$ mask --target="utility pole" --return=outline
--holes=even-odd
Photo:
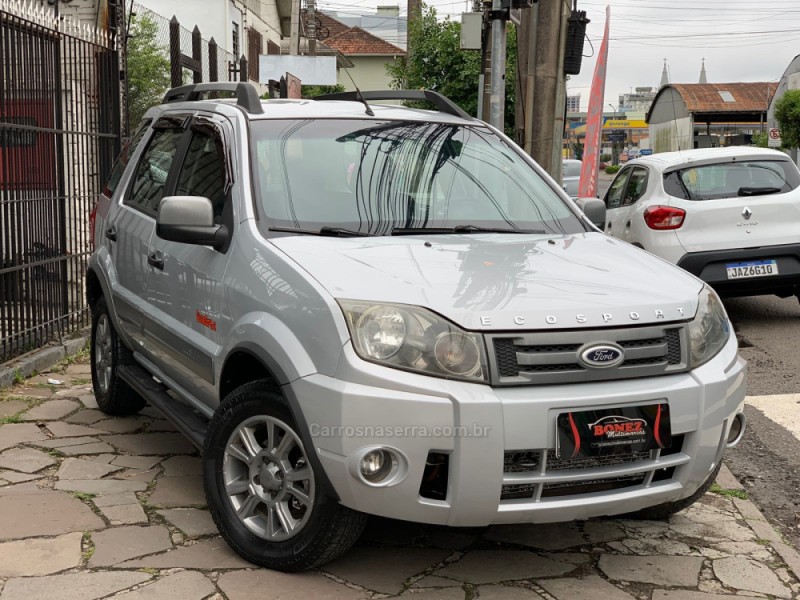
[[[503,9],[503,0],[493,0],[490,14],[491,28],[491,71],[489,117],[489,123],[500,131],[504,131],[505,93],[506,51],[507,25],[505,16],[507,11]]]
[[[421,0],[407,0],[407,56],[410,57],[414,50],[411,43],[410,36],[410,32],[421,16],[422,7],[421,6]]]
[[[292,0],[291,9],[290,34],[290,55],[299,55],[300,39],[300,0]]]
[[[516,104],[516,126],[519,144],[527,154],[532,155],[532,134],[533,124],[535,67],[536,62],[537,31],[539,3],[535,2],[528,10],[523,12],[522,20],[518,30],[517,40],[519,59],[517,67],[520,80]]]
[[[308,27],[307,31],[308,39],[308,52],[310,56],[316,56],[316,23],[315,0],[307,0],[307,19]]]

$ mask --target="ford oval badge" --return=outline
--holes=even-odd
[[[595,368],[610,368],[618,365],[624,361],[624,352],[622,348],[616,345],[604,344],[596,344],[588,347],[581,351],[579,355],[582,363],[588,367]]]

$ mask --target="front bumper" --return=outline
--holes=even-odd
[[[483,526],[495,523],[556,522],[624,513],[688,497],[703,483],[721,459],[732,417],[744,408],[746,369],[733,337],[720,354],[710,362],[689,373],[639,379],[594,383],[500,388],[436,379],[365,364],[346,349],[345,370],[349,380],[313,375],[290,384],[308,427],[319,460],[343,505],[359,511],[398,519],[455,526]],[[528,473],[503,472],[506,452],[529,450],[544,452],[555,447],[556,415],[564,411],[651,403],[664,399],[670,404],[672,434],[683,441],[679,451],[663,457],[653,453],[645,460],[619,465],[552,472],[545,469]],[[354,467],[365,447],[390,447],[406,459],[402,476],[388,487],[371,487],[354,475]],[[635,473],[645,473],[638,483],[603,491],[595,487],[546,498],[540,491],[527,499],[500,499],[510,485],[528,484],[540,488],[562,482],[613,481]],[[420,487],[428,453],[433,451],[449,455],[448,493],[443,501],[420,496]]]
[[[708,283],[723,297],[775,294],[790,296],[800,292],[800,244],[791,244],[742,249],[735,249],[690,253],[686,254],[678,260],[677,265]],[[775,259],[780,273],[775,276],[728,280],[727,275],[726,264],[736,263],[763,259]]]

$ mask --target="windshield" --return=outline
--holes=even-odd
[[[572,211],[535,171],[510,147],[487,128],[455,126],[450,124],[367,120],[265,120],[252,123],[252,137],[256,191],[270,228],[312,231],[335,228],[370,235],[383,235],[422,228],[442,232],[467,225],[488,229],[538,231],[555,234],[577,233],[587,231]]]
[[[781,160],[752,160],[748,161],[704,165],[679,170],[664,175],[664,189],[669,195],[689,200],[705,200],[746,196],[767,195],[791,191],[800,184],[800,175],[792,162]]]

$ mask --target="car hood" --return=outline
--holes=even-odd
[[[273,243],[293,259],[336,298],[408,304],[426,307],[470,330],[504,330],[609,327],[682,320],[694,316],[702,283],[691,275],[646,252],[597,232],[552,238],[520,234],[431,235],[357,238],[331,238],[312,236],[294,236],[272,239]]]

